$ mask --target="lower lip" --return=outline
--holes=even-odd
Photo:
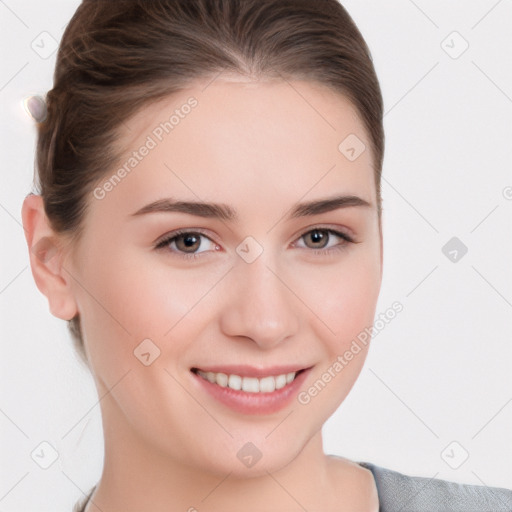
[[[271,392],[263,393],[259,392],[255,393],[251,393],[240,390],[236,390],[209,382],[193,372],[191,372],[193,376],[202,388],[214,398],[231,409],[239,413],[246,414],[270,414],[279,411],[289,404],[293,397],[296,396],[310,369],[310,367],[301,372],[293,381],[282,388]]]

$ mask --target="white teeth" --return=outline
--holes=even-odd
[[[226,374],[222,373],[218,373],[215,375],[216,379],[216,383],[222,387],[227,387],[228,385],[228,377]],[[204,373],[205,372],[201,372],[203,375],[200,376],[204,377]]]
[[[259,379],[254,377],[242,377],[238,375],[228,375],[224,373],[206,372],[197,369],[197,374],[211,383],[215,383],[222,387],[228,387],[235,390],[242,390],[249,393],[268,393],[282,388],[293,381],[296,375],[296,371],[276,376],[270,376]]]
[[[266,377],[259,380],[259,388],[260,392],[272,392],[274,391],[276,386],[275,379],[274,377],[270,376],[271,377]]]
[[[283,375],[285,374],[281,375],[280,375],[275,378],[275,385],[276,389],[280,389],[284,387],[286,385],[287,381],[287,375]]]
[[[244,377],[242,381],[242,390],[246,392],[249,392],[256,393],[260,391],[260,382],[258,378],[254,378]]]
[[[236,375],[229,375],[228,381],[228,385],[231,389],[240,390],[242,389],[242,379],[240,376]]]

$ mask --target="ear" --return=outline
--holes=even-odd
[[[29,251],[30,263],[33,277],[39,290],[48,300],[50,312],[55,316],[64,320],[70,320],[77,314],[78,310],[72,291],[71,282],[72,278],[62,265],[65,258],[65,246],[51,227],[45,212],[42,197],[38,195],[30,194],[25,198],[22,208],[22,222]]]

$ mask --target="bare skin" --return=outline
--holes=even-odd
[[[85,512],[194,511],[229,512],[242,509],[246,512],[320,510],[342,512],[378,512],[378,498],[372,472],[347,459],[330,457],[323,452],[321,427],[349,394],[363,366],[369,345],[362,348],[308,404],[294,398],[283,409],[271,414],[240,414],[208,395],[189,369],[210,364],[245,364],[260,368],[288,364],[311,369],[300,390],[306,392],[335,363],[361,331],[372,325],[382,277],[382,237],[378,218],[370,142],[360,119],[347,99],[311,82],[256,82],[224,75],[213,81],[204,81],[144,109],[125,124],[120,144],[125,150],[120,167],[152,137],[157,144],[114,186],[101,198],[89,195],[84,235],[78,245],[70,245],[51,230],[39,196],[28,196],[22,211],[28,246],[43,248],[45,239],[59,249],[47,260],[31,251],[31,268],[37,286],[48,299],[51,314],[66,320],[80,314],[88,356],[99,395],[105,439],[105,462],[100,481]],[[162,198],[223,203],[237,211],[238,222],[172,211],[133,216],[143,206]],[[289,210],[297,204],[339,195],[358,196],[370,205],[338,208],[311,216],[288,218]],[[197,259],[186,259],[183,238],[158,249],[154,248],[166,235],[182,228],[201,235],[194,249]],[[198,104],[158,141],[154,130],[193,95]],[[337,148],[348,135],[355,134],[368,148],[352,162]],[[134,356],[134,350],[147,338],[161,351],[148,367]],[[249,264],[235,249],[249,236],[264,250]],[[252,468],[242,464],[236,453],[250,441],[263,456]],[[352,237],[356,244],[325,231],[322,243],[310,236],[313,229],[334,229]],[[108,180],[117,169],[105,173]]]

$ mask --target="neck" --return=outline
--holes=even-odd
[[[215,473],[206,471],[199,465],[164,452],[133,429],[113,400],[106,397],[102,402],[102,415],[105,444],[105,455],[102,476],[88,505],[87,512],[133,512],[143,510],[155,512],[167,512],[171,509],[193,512],[204,510],[228,512],[240,510],[242,497],[244,512],[319,509],[331,490],[328,472],[329,458],[323,453],[321,431],[314,435],[295,458],[283,462],[281,469],[271,473],[265,471],[254,477],[244,478],[231,473]]]

